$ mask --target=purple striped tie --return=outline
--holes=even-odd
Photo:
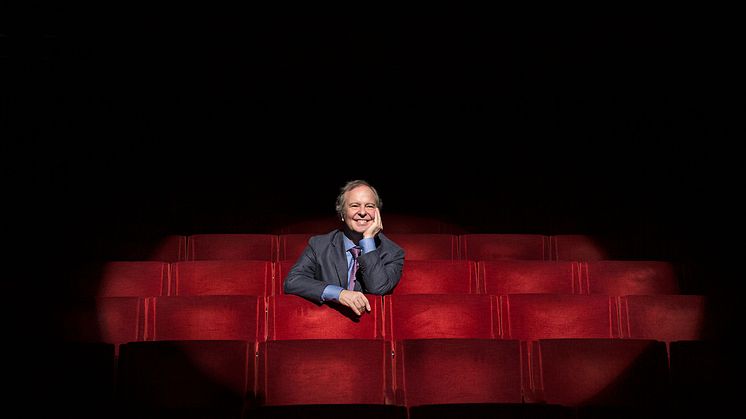
[[[361,252],[361,249],[357,247],[354,247],[348,250],[352,253],[353,264],[348,283],[348,290],[354,290],[355,286],[356,279],[356,275],[358,268],[358,263],[357,259]]]

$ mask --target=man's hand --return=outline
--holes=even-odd
[[[376,236],[379,232],[383,230],[382,220],[380,210],[377,208],[375,208],[374,217],[371,224],[363,233],[363,238],[372,238]]]
[[[355,291],[346,290],[342,290],[340,294],[338,299],[339,303],[346,306],[351,308],[355,313],[357,315],[361,315],[365,312],[371,310],[370,304],[367,298],[363,293]]]

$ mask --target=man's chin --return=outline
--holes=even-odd
[[[362,229],[356,226],[350,227],[349,225],[345,225],[345,230],[351,234],[362,235],[363,233],[366,229]]]

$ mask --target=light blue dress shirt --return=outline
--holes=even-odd
[[[330,284],[325,287],[321,297],[321,301],[338,301],[340,293],[345,289],[339,286]],[[356,245],[353,242],[345,236],[343,236],[344,245],[348,266],[347,274],[349,279],[353,266],[353,260],[351,252],[348,251]],[[365,238],[359,241],[359,245],[362,249],[362,253],[365,254],[370,252],[376,249],[375,240],[374,238]]]

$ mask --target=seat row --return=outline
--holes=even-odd
[[[678,274],[673,263],[658,261],[600,261],[590,262],[538,261],[487,261],[413,260],[405,263],[401,279],[393,294],[506,294],[531,293],[630,295],[679,294]],[[163,262],[108,262],[80,275],[76,294],[83,296],[117,297],[134,296],[144,297],[204,295],[246,295],[267,296],[284,294],[282,283],[295,261],[270,262],[259,261],[223,260],[167,263]]]
[[[405,257],[409,260],[436,259],[463,260],[504,260],[508,259],[531,260],[600,260],[611,259],[609,245],[594,237],[585,235],[558,235],[548,236],[536,234],[465,234],[461,235],[447,234],[386,233],[387,237],[394,241],[406,251]],[[267,234],[199,234],[187,236],[168,236],[149,246],[142,259],[172,262],[190,260],[262,260],[271,261],[297,259],[305,248],[312,233],[275,235]]]
[[[527,343],[516,340],[463,339],[414,339],[389,342],[377,340],[323,340],[251,341],[178,341],[129,343],[122,348],[117,377],[119,405],[143,415],[149,409],[250,409],[262,406],[319,405],[395,405],[409,408],[432,405],[488,403],[514,405],[542,403],[572,407],[585,406],[608,407],[665,408],[673,392],[673,405],[707,397],[709,391],[722,384],[723,364],[718,343],[703,341],[672,342],[668,357],[664,343],[650,340],[578,339],[546,339]],[[113,368],[113,347],[105,345],[73,348],[81,352],[88,351],[76,368],[77,375],[91,366],[104,370]],[[106,379],[111,380],[112,374],[100,381],[97,391],[105,398]]]
[[[475,295],[418,294],[381,297],[370,295],[371,311],[358,318],[345,307],[334,304],[319,305],[296,296],[272,296],[267,298],[244,296],[208,296],[143,298],[131,297],[109,297],[84,301],[71,305],[63,317],[63,329],[68,340],[122,344],[139,341],[185,340],[233,340],[262,341],[320,339],[368,339],[387,340],[451,338],[516,339],[524,341],[561,338],[600,338],[651,339],[667,342],[708,338],[712,336],[710,312],[707,297],[688,295],[631,296],[572,295],[552,294]]]

